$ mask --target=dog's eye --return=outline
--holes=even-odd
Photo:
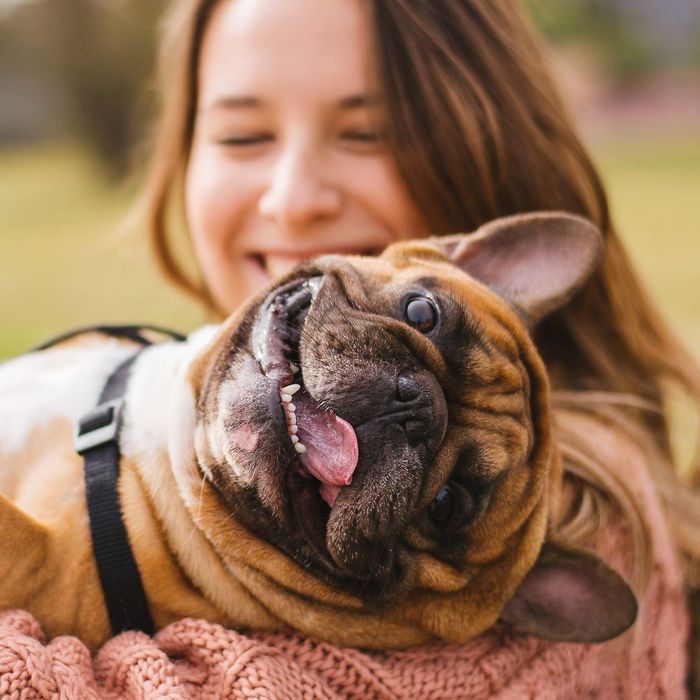
[[[426,334],[433,330],[437,324],[438,318],[438,312],[434,303],[428,297],[414,297],[408,300],[405,310],[405,317],[408,324],[420,332]]]
[[[456,500],[455,495],[449,486],[445,485],[440,488],[435,497],[429,506],[428,511],[429,516],[433,523],[439,527],[443,527],[449,524],[455,514],[456,508]]]
[[[427,515],[434,528],[445,532],[468,525],[478,514],[480,500],[471,489],[462,484],[451,481],[440,488],[427,509]]]

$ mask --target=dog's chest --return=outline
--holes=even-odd
[[[52,349],[26,355],[0,365],[0,492],[36,516],[51,514],[37,512],[62,499],[75,482],[80,483],[81,460],[73,449],[73,435],[78,419],[95,406],[103,385],[112,369],[134,350],[127,344],[99,339],[87,338]]]

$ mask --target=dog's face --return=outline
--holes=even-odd
[[[415,585],[422,553],[428,552],[462,570],[473,559],[484,559],[476,529],[505,490],[515,502],[534,489],[541,498],[546,487],[548,460],[532,451],[544,416],[533,416],[530,398],[543,392],[541,367],[532,364],[527,335],[506,305],[448,263],[424,258],[432,251],[416,247],[406,259],[389,251],[381,259],[356,259],[327,256],[295,272],[291,278],[249,307],[237,331],[241,333],[218,369],[221,374],[202,414],[208,445],[217,440],[220,453],[205,460],[216,487],[246,525],[334,584],[373,601],[380,594],[386,598]],[[285,386],[301,386],[287,402]],[[548,442],[548,435],[538,435],[539,443]],[[530,457],[540,459],[533,469]]]
[[[461,625],[461,639],[493,622],[536,561],[545,539],[549,501],[559,475],[550,433],[545,372],[528,334],[528,325],[563,302],[584,281],[598,255],[598,234],[587,223],[567,216],[564,223],[587,241],[569,253],[580,257],[563,276],[556,270],[533,282],[534,259],[543,250],[535,236],[557,224],[553,217],[520,217],[475,235],[392,245],[380,258],[325,256],[302,266],[235,316],[199,370],[196,448],[199,466],[229,510],[253,535],[270,543],[325,584],[358,599],[366,608],[384,610],[403,605],[419,608],[433,620],[431,633],[451,639],[450,625]],[[445,600],[460,601],[460,620],[442,619]],[[527,275],[523,273],[522,247],[529,231],[531,250]]]

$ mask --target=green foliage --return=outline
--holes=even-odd
[[[143,136],[143,127],[153,109],[151,88],[158,21],[166,0],[122,0],[115,2],[88,0],[45,0],[19,9],[0,25],[0,74],[19,77],[27,84],[37,85],[50,94],[50,99],[42,102],[52,113],[51,118],[58,122],[56,132],[67,133],[86,142],[99,158],[103,173],[117,179],[128,172],[132,149]]]
[[[647,29],[619,12],[614,3],[597,0],[526,0],[526,5],[541,32],[556,46],[574,42],[586,44],[596,52],[606,73],[622,82],[630,81],[649,74],[664,63],[664,58],[658,46],[652,41]]]

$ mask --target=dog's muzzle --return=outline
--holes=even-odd
[[[254,354],[266,376],[277,384],[281,404],[284,412],[288,435],[303,467],[320,482],[320,494],[332,508],[341,487],[349,485],[358,461],[358,446],[356,434],[351,425],[331,411],[320,406],[304,389],[299,357],[299,345],[310,308],[323,283],[323,275],[286,283],[274,291],[263,304],[254,327],[252,339]]]

